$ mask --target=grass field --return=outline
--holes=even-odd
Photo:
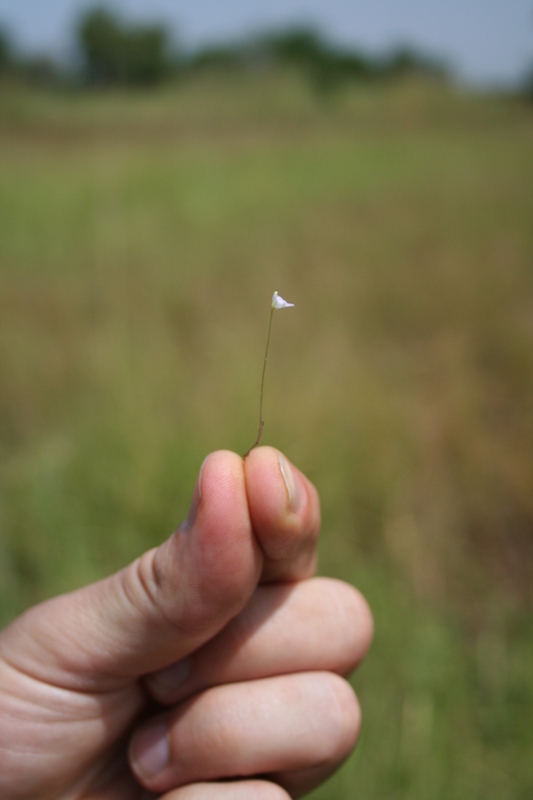
[[[265,390],[265,443],[279,447],[314,480],[321,494],[324,520],[320,571],[356,583],[366,594],[375,614],[376,638],[368,660],[354,679],[365,717],[359,748],[338,775],[315,795],[326,800],[527,800],[533,796],[533,282],[533,108],[514,98],[476,96],[424,84],[352,87],[321,104],[294,75],[266,75],[238,79],[210,78],[148,94],[57,94],[0,86],[0,620],[5,623],[31,603],[104,575],[166,537],[186,514],[195,476],[206,452],[222,447],[244,452],[256,436],[258,391],[272,290],[296,303],[295,311],[275,318]]]

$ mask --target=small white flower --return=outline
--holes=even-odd
[[[277,291],[275,291],[272,297],[270,317],[266,345],[261,382],[259,410],[259,419],[258,434],[255,442],[243,457],[246,458],[252,449],[259,446],[264,426],[264,422],[262,416],[263,396],[264,380],[268,353],[273,315],[274,310],[278,309],[294,307],[294,303],[289,303],[279,296]]]
[[[294,307],[294,303],[289,303],[279,296],[277,291],[275,291],[272,298],[272,309],[280,309],[285,308]]]

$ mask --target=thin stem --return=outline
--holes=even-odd
[[[264,422],[262,418],[263,394],[265,373],[271,332],[272,322],[274,307],[272,307],[270,317],[268,332],[266,345],[264,361],[261,381],[259,415],[259,425],[257,438],[255,442],[245,455],[244,458],[248,455],[250,451],[259,445],[261,439],[264,426]]]

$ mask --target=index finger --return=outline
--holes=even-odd
[[[320,506],[318,494],[314,486],[283,454],[270,446],[252,449],[244,460],[245,480],[250,517],[255,535],[264,555],[264,559],[261,583],[301,580],[312,576],[316,570],[318,537],[320,529]]]

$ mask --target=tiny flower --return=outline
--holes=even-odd
[[[275,291],[272,298],[272,309],[280,309],[285,308],[294,307],[294,303],[289,303],[279,296],[277,291]]]
[[[269,345],[272,323],[273,314],[274,310],[278,309],[294,307],[294,303],[289,303],[279,296],[277,291],[275,291],[272,297],[270,317],[262,375],[260,392],[259,415],[259,421],[258,434],[255,442],[244,456],[244,458],[256,447],[259,445],[263,431],[264,423],[262,416],[263,397],[264,381]]]

